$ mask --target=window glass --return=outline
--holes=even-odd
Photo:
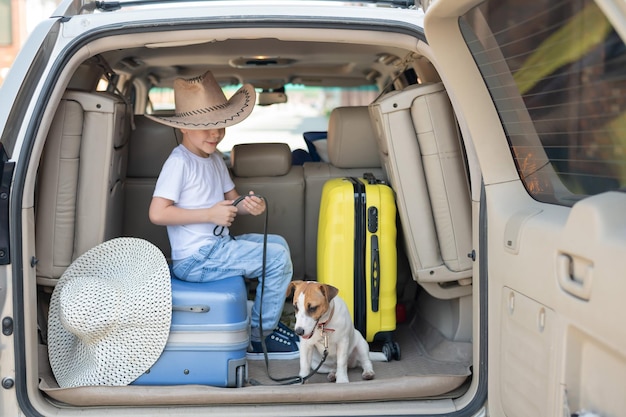
[[[463,34],[484,78],[498,110],[521,178],[530,194],[538,200],[568,205],[585,196],[626,188],[626,46],[604,14],[592,0],[566,0],[558,2],[543,0],[524,2],[513,0],[489,0],[464,16],[460,22]]]
[[[109,86],[109,80],[107,80],[105,76],[98,81],[98,83],[96,89],[96,91],[107,91],[107,90]]]
[[[251,115],[243,122],[227,128],[225,137],[218,147],[221,152],[228,153],[236,143],[280,142],[289,144],[292,150],[300,149],[304,150],[308,149],[303,137],[303,133],[315,131],[323,132],[327,131],[329,115],[333,108],[341,106],[353,106],[366,105],[372,102],[378,93],[376,87],[344,88],[308,87],[297,85],[286,85],[285,90],[288,97],[287,102],[262,106],[257,103]],[[174,112],[174,94],[172,88],[152,88],[149,93],[150,113],[157,114],[170,114]],[[229,86],[224,88],[225,95],[229,97],[241,86]]]
[[[168,113],[173,113],[175,106],[174,101],[174,92],[172,88],[152,87],[149,92],[149,105],[150,103],[149,113],[157,113],[161,112]]]
[[[11,4],[11,0],[0,0],[0,46],[8,46],[12,44],[12,21]]]

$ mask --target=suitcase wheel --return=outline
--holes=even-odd
[[[387,361],[391,361],[392,359],[396,360],[400,360],[401,357],[400,348],[399,344],[397,342],[387,341],[382,347],[382,352],[385,356],[387,360]]]
[[[393,358],[396,360],[400,360],[401,358],[401,353],[400,346],[397,342],[393,342]]]

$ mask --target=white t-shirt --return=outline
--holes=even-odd
[[[172,152],[164,164],[156,184],[153,196],[172,200],[176,206],[189,209],[208,208],[223,200],[225,193],[235,188],[225,163],[219,154],[214,153],[207,159],[194,154],[182,145],[178,145]],[[210,223],[166,226],[172,250],[172,260],[179,260],[190,256],[213,239],[217,239],[214,233],[216,224]],[[229,234],[229,229],[225,226],[221,235],[225,236]]]

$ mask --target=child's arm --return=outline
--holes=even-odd
[[[177,225],[207,223],[213,223],[218,225],[227,227],[231,225],[237,213],[237,209],[232,205],[232,201],[226,200],[219,202],[210,208],[196,209],[187,209],[178,207],[174,205],[174,201],[160,197],[153,197],[149,209],[149,217],[151,222],[157,225]]]
[[[263,213],[266,209],[266,204],[264,199],[254,196],[254,192],[250,191],[248,196],[245,197],[237,206],[238,214],[244,214],[259,215]],[[225,194],[226,200],[236,200],[239,196],[235,188]]]

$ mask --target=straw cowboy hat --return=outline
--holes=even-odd
[[[151,367],[161,355],[169,335],[172,308],[170,271],[164,256],[158,248],[149,242],[138,238],[117,238],[105,242],[89,250],[73,262],[61,276],[52,294],[49,312],[49,326],[48,349],[51,368],[60,388],[101,385],[121,386],[129,384]]]
[[[254,106],[256,99],[256,93],[254,87],[248,83],[244,85],[227,100],[221,88],[211,72],[207,71],[201,76],[189,79],[178,78],[174,82],[175,103],[176,109],[174,116],[166,117],[158,117],[150,115],[145,115],[149,118],[163,124],[174,127],[193,130],[216,129],[225,128],[237,124],[249,116]]]

